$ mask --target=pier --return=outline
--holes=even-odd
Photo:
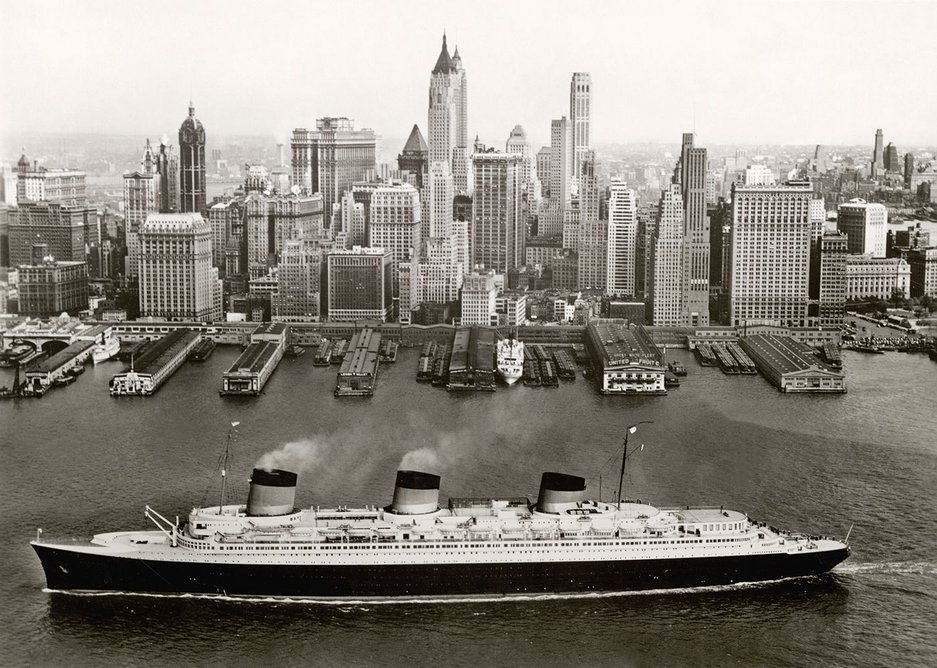
[[[94,345],[94,341],[80,340],[69,345],[46,360],[40,363],[33,369],[27,370],[25,374],[25,383],[21,391],[24,396],[31,396],[42,397],[51,386],[59,384],[66,384],[76,378],[79,373],[83,372],[84,365],[91,356]]]
[[[605,394],[666,394],[665,381],[665,371],[660,350],[655,345],[643,326],[626,326],[616,322],[600,321],[587,326],[587,339],[593,359],[593,366],[598,376],[599,391]]]
[[[258,327],[251,335],[251,342],[231,367],[223,374],[221,396],[256,396],[260,394],[282,358],[289,339],[289,326],[281,323],[270,323]]]
[[[110,382],[110,393],[114,396],[148,396],[154,393],[183,363],[202,338],[198,332],[187,329],[176,329],[148,345],[142,354],[135,358],[130,370],[114,375]]]
[[[373,395],[378,376],[380,359],[381,343],[381,334],[372,328],[366,328],[354,335],[336,378],[335,396],[369,396]]]
[[[446,388],[451,391],[477,390],[495,391],[495,342],[494,331],[489,328],[471,327],[457,330],[453,339],[452,352],[449,364],[449,380]]]
[[[815,351],[807,345],[786,337],[767,334],[750,336],[740,339],[740,345],[751,358],[764,377],[782,392],[842,393],[846,391],[844,374],[836,370],[819,360]]]

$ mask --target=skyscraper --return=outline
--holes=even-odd
[[[649,265],[647,293],[651,308],[653,325],[680,325],[684,323],[683,287],[684,237],[683,229],[684,221],[683,202],[679,184],[672,184],[662,193],[659,210],[659,219],[655,230],[648,241]]]
[[[572,133],[572,178],[578,186],[585,154],[591,147],[591,129],[592,85],[591,74],[583,72],[577,72],[572,75],[570,83],[570,103],[569,116]]]
[[[212,267],[211,248],[211,228],[199,213],[157,214],[149,215],[140,230],[139,290],[140,312],[143,317],[164,318],[168,320],[211,321],[221,317],[221,303],[215,301],[216,295],[220,298],[217,269]]]
[[[169,144],[167,135],[163,135],[156,158],[156,170],[160,177],[159,182],[160,189],[159,194],[158,213],[173,213],[179,211],[179,160],[174,146]]]
[[[19,204],[8,223],[9,253],[10,267],[28,264],[32,261],[32,248],[35,243],[48,244],[48,253],[60,261],[72,261],[81,262],[86,260],[86,245],[90,245],[95,241],[94,236],[98,223],[97,210],[93,207],[80,207],[64,206],[57,203],[27,201]]]
[[[428,110],[428,132],[429,162],[442,161],[448,164],[453,175],[456,193],[467,191],[467,161],[468,141],[467,118],[467,84],[466,75],[457,48],[454,57],[450,57],[444,33],[441,50],[431,74]]]
[[[879,174],[884,168],[883,134],[882,129],[876,129],[872,164],[873,170],[873,174]]]
[[[247,269],[252,280],[265,276],[270,268],[278,265],[281,252],[287,240],[302,237],[305,241],[314,242],[320,240],[324,225],[322,199],[321,195],[278,195],[268,196],[254,192],[245,199],[245,225],[247,256]]]
[[[18,292],[19,298],[18,311],[20,315],[32,317],[56,317],[65,312],[77,317],[79,311],[88,308],[89,285],[88,280],[88,264],[83,261],[57,261],[51,256],[40,253],[31,262],[18,268]],[[45,251],[48,247],[39,243],[38,247]]]
[[[398,168],[402,171],[408,171],[417,175],[417,188],[422,188],[424,184],[424,175],[428,172],[429,166],[428,158],[429,150],[418,125],[414,125],[402,151],[398,156]]]
[[[887,220],[888,216],[886,207],[878,203],[869,203],[860,198],[855,198],[838,206],[837,229],[848,236],[848,253],[853,254],[868,254],[876,258],[886,257]]]
[[[583,220],[580,226],[579,233],[579,256],[578,279],[579,288],[584,290],[589,289],[599,291],[604,293],[607,285],[607,270],[608,236],[609,226],[608,221],[592,220]]]
[[[598,220],[600,216],[600,196],[598,182],[595,172],[595,153],[591,150],[582,152],[582,161],[579,179],[579,203],[580,223],[592,220]]]
[[[300,233],[293,238],[289,239],[283,245],[277,273],[277,290],[271,297],[271,308],[274,319],[283,322],[310,322],[319,321],[320,293],[321,251],[313,241],[304,239]]]
[[[904,181],[904,185],[906,189],[910,189],[911,185],[911,177],[914,172],[915,164],[914,155],[910,152],[905,154],[904,159],[904,167],[903,171]]]
[[[472,261],[474,265],[483,265],[486,270],[493,270],[499,273],[524,265],[525,260],[525,242],[526,226],[520,215],[521,207],[520,190],[517,177],[519,159],[518,155],[490,152],[473,154],[474,189],[471,237]]]
[[[379,248],[354,247],[350,250],[332,250],[327,257],[327,319],[341,321],[367,319],[387,320],[391,314],[392,304],[391,272],[392,252]]]
[[[343,194],[352,188],[353,184],[364,179],[367,173],[376,168],[376,138],[372,129],[354,129],[354,120],[346,117],[325,117],[317,119],[315,132],[299,127],[293,131],[291,142],[292,160],[292,183],[308,194],[321,193],[324,210],[331,215],[333,204],[340,201]]]
[[[886,172],[901,172],[901,165],[899,162],[898,151],[892,142],[889,142],[884,150],[884,168]]]
[[[394,297],[399,297],[399,285],[398,268],[401,262],[412,262],[415,267],[420,258],[420,249],[421,209],[418,191],[410,184],[380,186],[372,193],[369,232],[369,246],[383,248],[392,254],[391,279]]]
[[[180,162],[180,211],[202,213],[206,208],[206,176],[205,153],[205,131],[201,122],[195,118],[194,104],[190,101],[188,116],[183,122],[179,130]]]
[[[637,208],[635,192],[627,188],[626,183],[613,178],[609,188],[608,213],[608,240],[606,293],[610,295],[625,296],[635,296],[635,270],[637,223]]]
[[[564,115],[563,117],[551,121],[550,182],[550,198],[561,210],[570,202],[571,194],[573,139],[572,127]]]
[[[710,260],[709,221],[706,198],[707,153],[706,148],[694,148],[692,133],[684,133],[680,169],[685,221],[684,232],[683,291],[684,323],[690,326],[705,326],[709,324],[709,270]]]
[[[533,183],[536,179],[536,166],[527,137],[527,133],[522,126],[518,124],[511,131],[505,145],[505,153],[518,155],[521,159],[518,164],[518,178],[522,192],[526,194],[528,200],[533,199],[534,193]]]
[[[160,186],[160,177],[156,170],[156,160],[149,141],[147,139],[141,165],[143,169],[125,173],[123,177],[123,197],[125,220],[125,229],[127,253],[125,275],[129,278],[137,278],[140,248],[139,243],[139,232],[148,215],[159,211]]]
[[[818,304],[819,326],[824,327],[834,327],[842,325],[845,314],[847,271],[847,237],[839,232],[827,232],[814,242],[818,247],[819,264],[818,279]]]
[[[733,203],[730,319],[733,326],[761,323],[801,326],[806,324],[809,287],[808,283],[812,229],[809,213],[812,189],[808,181],[774,186],[734,186]]]

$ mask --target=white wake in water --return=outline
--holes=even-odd
[[[876,574],[904,574],[937,575],[937,564],[926,562],[872,562],[868,563],[845,563],[834,568],[832,573],[853,575]]]
[[[150,598],[195,599],[268,604],[310,604],[346,607],[361,607],[369,605],[381,605],[512,602],[610,598],[633,596],[662,596],[735,591],[759,588],[806,579],[813,579],[819,576],[803,576],[795,578],[687,588],[674,588],[616,592],[546,593],[495,595],[405,597],[367,598],[329,598],[262,596],[240,596],[213,594],[198,594],[184,593],[176,594],[116,591],[81,591],[44,588],[43,592],[86,597],[124,596],[137,596]]]

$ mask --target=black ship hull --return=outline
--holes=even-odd
[[[848,557],[848,548],[827,551],[807,550],[793,554],[603,561],[461,564],[353,565],[287,565],[214,563],[195,561],[166,561],[79,552],[51,545],[33,543],[46,575],[48,589],[62,590],[333,599],[498,596],[619,592],[713,586],[768,581],[823,574]]]

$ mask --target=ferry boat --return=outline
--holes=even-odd
[[[0,352],[0,367],[11,367],[25,360],[36,351],[31,345],[17,341],[9,348]]]
[[[92,360],[93,364],[101,363],[109,360],[113,358],[120,352],[121,344],[117,338],[112,337],[108,337],[95,344],[92,350]]]
[[[845,541],[784,531],[722,507],[659,507],[639,501],[625,501],[607,502],[586,499],[584,478],[554,471],[543,474],[536,502],[522,496],[450,498],[445,506],[439,503],[440,477],[426,472],[399,469],[391,503],[384,505],[295,508],[296,472],[254,468],[245,505],[225,505],[223,492],[219,505],[192,509],[185,521],[172,521],[148,506],[144,513],[156,526],[156,530],[101,533],[85,544],[47,542],[40,534],[31,544],[40,559],[50,591],[192,594],[227,597],[277,597],[341,600],[460,597],[519,597],[552,594],[573,595],[750,583],[824,574],[849,556],[848,534]]]
[[[508,385],[512,385],[519,380],[523,376],[524,366],[524,343],[514,338],[506,338],[498,341],[496,348],[496,365],[498,373]]]

